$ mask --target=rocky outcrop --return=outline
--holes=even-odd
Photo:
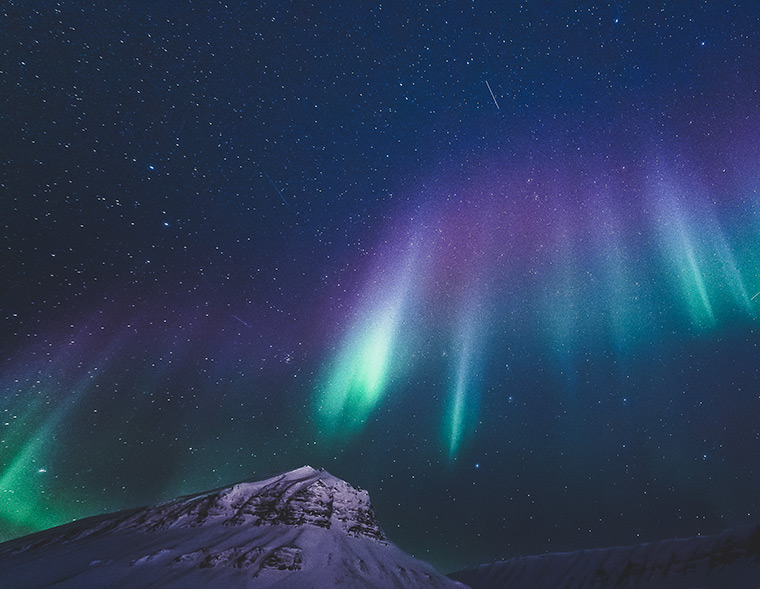
[[[370,537],[382,542],[386,539],[378,524],[366,491],[358,489],[322,470],[318,471],[310,467],[304,467],[260,482],[244,482],[222,490],[181,499],[152,509],[146,509],[122,520],[114,527],[152,530],[202,526],[212,523],[220,523],[227,526],[252,525],[284,525],[291,526],[310,525],[327,529],[337,527],[352,535]]]

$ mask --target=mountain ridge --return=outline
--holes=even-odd
[[[469,585],[473,589],[492,589],[506,587],[510,589],[534,589],[538,587],[571,587],[575,589],[632,589],[642,587],[649,589],[726,589],[760,589],[760,524],[751,524],[726,530],[717,534],[684,538],[675,538],[627,546],[619,546],[531,556],[523,556],[476,566],[450,573],[449,577]]]

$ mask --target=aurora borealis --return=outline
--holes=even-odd
[[[385,530],[403,548],[447,571],[511,555],[595,547],[711,532],[760,519],[756,457],[760,451],[760,182],[759,7],[753,2],[699,3],[481,2],[352,5],[191,2],[182,5],[13,2],[0,12],[0,217],[3,223],[0,478],[1,540],[100,512],[126,508],[310,464],[368,489]]]

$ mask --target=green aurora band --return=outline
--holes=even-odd
[[[388,386],[390,366],[394,359],[394,353],[398,345],[399,334],[408,300],[413,265],[409,262],[393,287],[390,296],[386,296],[349,329],[349,333],[322,382],[317,400],[317,413],[328,434],[352,432],[360,429],[383,398]]]

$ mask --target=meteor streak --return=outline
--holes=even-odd
[[[232,317],[242,324],[249,328],[251,327],[250,324],[249,324],[237,316],[236,315],[232,315]]]
[[[500,108],[493,92],[488,81],[486,79],[485,84],[486,84],[490,94],[496,106],[497,110],[500,110]]]
[[[288,203],[281,192],[274,183],[270,176],[269,175],[265,170],[262,170],[263,174],[264,174],[271,185],[277,193],[281,199],[284,204],[289,207]]]

